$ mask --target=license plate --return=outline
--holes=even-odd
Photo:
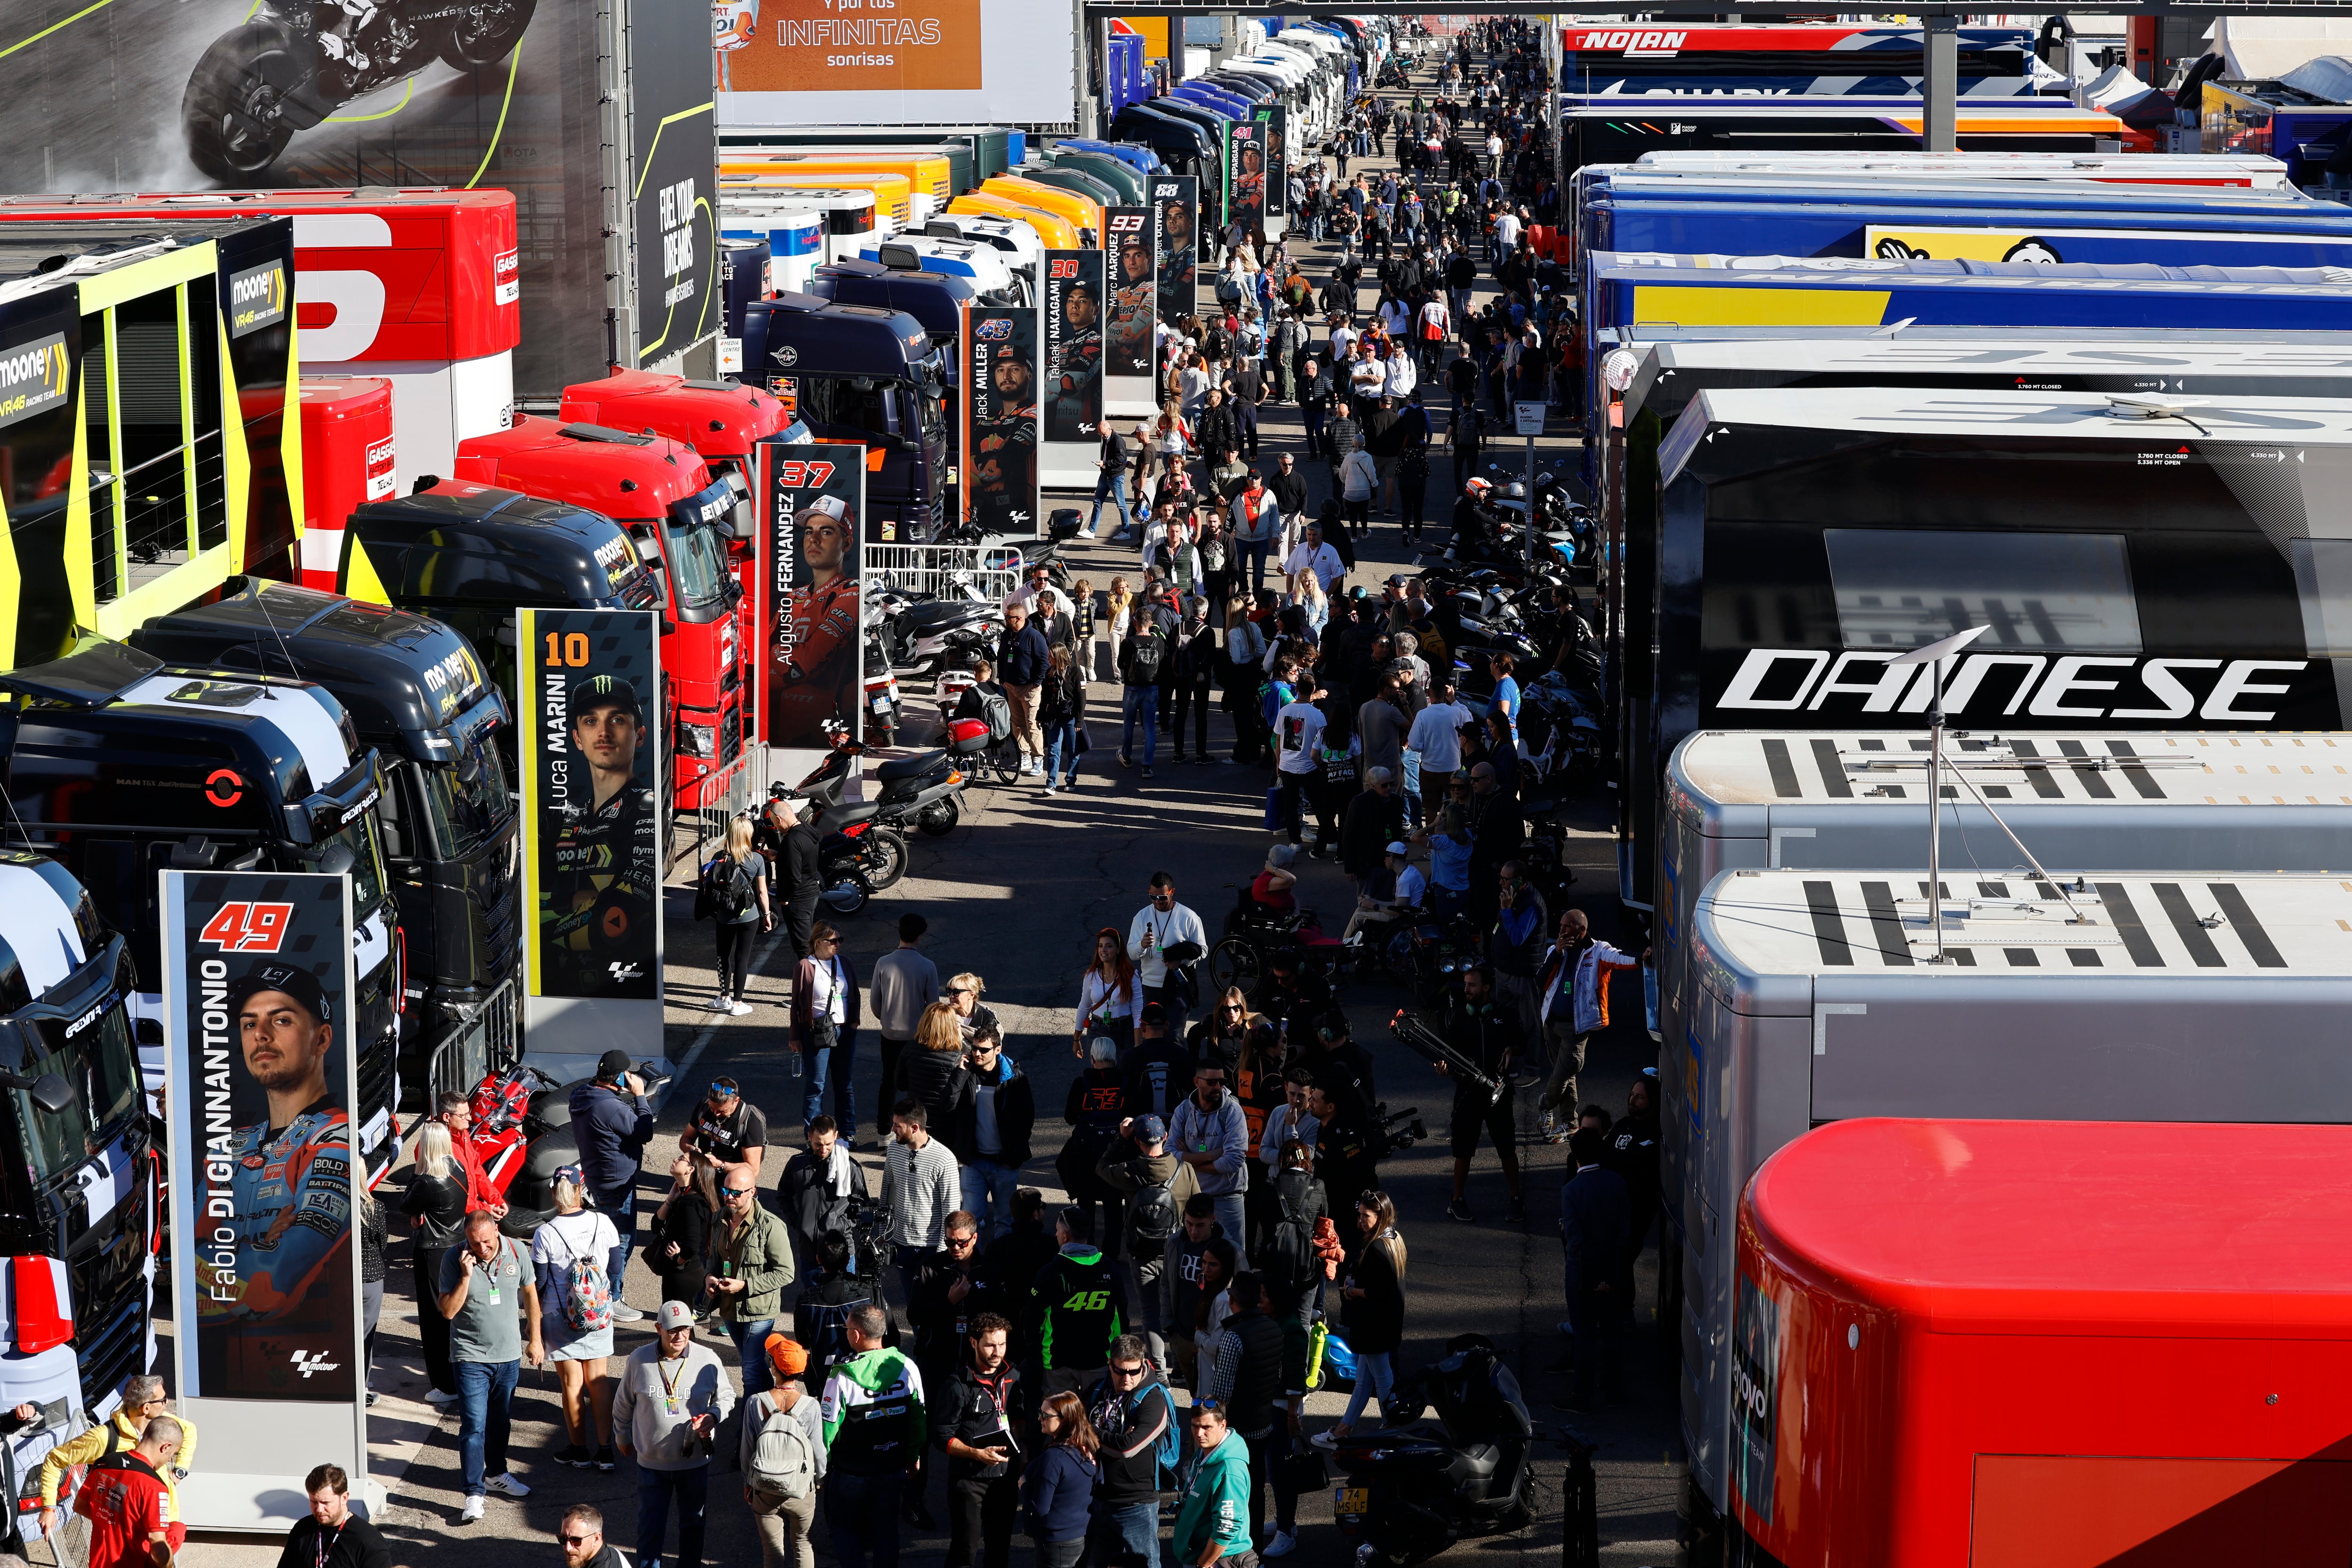
[[[1369,1511],[1369,1488],[1344,1487],[1335,1488],[1335,1512],[1343,1515],[1362,1515]]]
[[[890,704],[887,698],[877,696],[871,700],[871,707],[876,713],[887,713]]]

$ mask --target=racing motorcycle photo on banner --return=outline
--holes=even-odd
[[[1047,250],[1045,314],[1047,397],[1045,439],[1051,442],[1092,444],[1098,439],[1103,413],[1104,298],[1104,252],[1090,250]]]
[[[1108,275],[1108,312],[1105,333],[1104,374],[1110,376],[1150,378],[1153,374],[1156,323],[1158,320],[1157,279],[1150,224],[1151,213],[1149,207],[1110,207],[1105,209],[1106,268]]]
[[[1194,176],[1154,177],[1149,182],[1160,320],[1171,323],[1192,311],[1195,304],[1200,181]]]
[[[529,995],[546,998],[647,1000],[660,996],[659,897],[663,813],[655,786],[666,769],[660,744],[664,712],[657,612],[525,609],[519,612],[523,805]]]
[[[360,1282],[351,1228],[358,1175],[350,1109],[357,1100],[350,880],[346,875],[168,871],[162,873],[168,1115],[180,1392],[189,1398],[351,1403],[360,1384]]]
[[[965,455],[962,490],[963,516],[984,534],[1035,535],[1039,531],[1039,411],[1035,358],[1036,312],[1022,308],[971,307],[963,339],[969,357],[961,447]]]
[[[769,506],[756,616],[760,639],[759,736],[772,747],[824,750],[831,743],[824,727],[831,720],[844,722],[852,740],[862,732],[863,645],[858,573],[867,450],[862,444],[761,442],[759,448]]]

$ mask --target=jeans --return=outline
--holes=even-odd
[[[950,1480],[949,1487],[950,1538],[944,1568],[970,1568],[977,1562],[984,1568],[1008,1568],[1013,1532],[1018,1511],[1018,1479],[1010,1473],[994,1479],[977,1477]]]
[[[460,1451],[466,1495],[478,1496],[485,1494],[487,1476],[507,1474],[511,1404],[521,1363],[519,1360],[500,1363],[458,1362],[454,1368],[461,1405]]]
[[[1306,456],[1312,458],[1320,455],[1324,440],[1324,426],[1328,411],[1319,406],[1304,408]]]
[[[769,1389],[772,1385],[772,1364],[764,1347],[776,1324],[773,1318],[743,1322],[724,1319],[727,1331],[737,1349],[742,1374],[742,1398],[746,1400]]]
[[[1076,720],[1064,720],[1045,725],[1046,745],[1045,773],[1048,783],[1059,776],[1069,784],[1075,784],[1078,767],[1077,725]],[[1066,755],[1067,768],[1065,773],[1063,763]]]
[[[1035,1553],[1038,1568],[1076,1568],[1085,1552],[1086,1540],[1082,1535],[1066,1542],[1041,1542],[1035,1543]]]
[[[1597,1386],[1604,1384],[1612,1398],[1621,1393],[1624,1381],[1623,1328],[1628,1300],[1613,1293],[1580,1289],[1572,1263],[1566,1270],[1569,1319],[1574,1334],[1572,1387],[1570,1404],[1581,1409],[1591,1405]]]
[[[1019,1184],[1019,1171],[982,1158],[960,1165],[959,1178],[962,1208],[980,1221],[979,1237],[983,1245],[1008,1231],[1011,1221],[1011,1202]]]
[[[699,1568],[702,1562],[709,1477],[708,1462],[676,1471],[653,1470],[640,1467],[637,1471],[638,1511],[636,1545],[638,1568],[660,1568],[662,1547],[674,1499],[678,1517],[678,1549],[672,1561],[685,1568]]]
[[[619,1189],[593,1191],[595,1207],[611,1218],[619,1238],[618,1245],[611,1250],[608,1264],[608,1279],[616,1303],[620,1300],[627,1263],[634,1247],[635,1197],[635,1184],[633,1180]]]
[[[1093,1521],[1097,1561],[1108,1568],[1160,1568],[1159,1507],[1155,1501],[1143,1501],[1111,1507],[1099,1507]]]
[[[1251,592],[1255,593],[1263,590],[1266,567],[1273,540],[1238,540],[1236,543],[1242,558],[1248,562],[1251,576]]]
[[[1317,774],[1282,771],[1277,773],[1277,821],[1286,828],[1289,843],[1295,847],[1301,843],[1305,811],[1300,796],[1301,790],[1311,790],[1317,783]]]
[[[829,1051],[803,1047],[803,1063],[806,1085],[803,1095],[803,1122],[822,1114],[827,1085],[833,1086],[833,1118],[843,1136],[853,1136],[856,1126],[853,1087],[855,1031],[839,1026],[839,1039]]]
[[[866,1568],[870,1552],[873,1568],[898,1568],[899,1515],[904,1477],[900,1471],[868,1476],[831,1470],[824,1484],[828,1528],[838,1568]]]
[[[884,1037],[880,1042],[880,1074],[877,1099],[876,1132],[887,1150],[891,1132],[890,1108],[895,1097],[892,1088],[898,1081],[898,1066],[901,1054],[914,1046],[911,1040],[898,1040]],[[839,1130],[843,1137],[854,1137],[855,1126],[845,1121]]]
[[[1128,531],[1133,525],[1127,497],[1126,475],[1123,468],[1103,469],[1099,474],[1093,500],[1093,509],[1088,520],[1087,530],[1091,536],[1097,526],[1101,508],[1107,499],[1114,500],[1118,510],[1121,531]]]
[[[1172,689],[1171,728],[1176,754],[1181,759],[1186,752],[1184,731],[1188,712],[1193,721],[1195,735],[1192,755],[1205,760],[1209,754],[1207,731],[1211,697],[1205,677],[1198,679],[1180,679]]]
[[[1225,1237],[1234,1242],[1238,1251],[1246,1237],[1245,1194],[1238,1192],[1213,1195],[1216,1217],[1223,1228]],[[1244,1255],[1241,1259],[1241,1267],[1246,1269],[1248,1262]]]
[[[1352,1429],[1370,1398],[1376,1396],[1380,1401],[1383,1425],[1388,1424],[1393,1384],[1393,1352],[1359,1352],[1355,1385],[1342,1419]]]
[[[1144,731],[1144,753],[1141,764],[1147,768],[1153,765],[1156,755],[1157,736],[1158,689],[1156,685],[1128,686],[1124,690],[1120,757],[1132,762],[1132,740],[1139,714]]]

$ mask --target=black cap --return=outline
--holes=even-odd
[[[567,693],[568,710],[572,717],[597,707],[619,706],[642,721],[643,716],[641,703],[634,685],[622,678],[609,674],[599,674],[573,683]]]
[[[597,1075],[599,1079],[610,1081],[616,1080],[630,1069],[631,1062],[627,1053],[614,1047],[604,1052],[599,1059]]]
[[[1159,1003],[1148,1003],[1142,1009],[1139,1021],[1146,1025],[1158,1025],[1164,1026],[1168,1020],[1167,1011],[1163,1005]]]
[[[320,981],[307,967],[274,959],[256,964],[245,976],[232,983],[227,991],[228,1011],[235,1013],[255,995],[266,992],[278,992],[295,999],[320,1024],[331,1022],[331,1010]]]

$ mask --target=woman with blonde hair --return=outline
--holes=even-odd
[[[943,1001],[929,1004],[919,1019],[914,1049],[900,1052],[891,1101],[901,1094],[911,1097],[927,1108],[928,1126],[943,1135],[975,1089],[972,1075],[965,1065],[966,1037],[955,1007]]]
[[[1117,648],[1125,639],[1136,598],[1124,575],[1115,575],[1111,580],[1107,598],[1112,647]]]
[[[467,1172],[457,1159],[448,1126],[437,1119],[425,1121],[415,1142],[415,1169],[400,1201],[400,1211],[410,1218],[413,1228],[413,1256],[417,1301],[428,1301],[438,1289],[438,1274],[446,1251],[460,1244],[467,1202]],[[459,1397],[451,1360],[448,1320],[436,1310],[419,1312],[423,1356],[429,1384],[428,1402],[440,1406],[455,1404]]]
[[[963,1037],[967,1041],[983,1026],[1003,1035],[996,1015],[978,1000],[985,992],[985,981],[976,973],[965,972],[951,977],[943,991],[941,1000],[955,1008]]]
[[[601,1272],[620,1240],[611,1218],[587,1207],[583,1167],[571,1163],[555,1171],[552,1189],[555,1214],[539,1226],[533,1237],[531,1253],[542,1310],[541,1331],[548,1360],[556,1365],[569,1444],[553,1458],[575,1468],[613,1469],[615,1461],[610,1446],[612,1384],[605,1373],[614,1344],[612,1311],[620,1282],[606,1278],[602,1301],[572,1300],[574,1268],[584,1264]]]
[[[1393,1386],[1393,1357],[1402,1342],[1407,1256],[1406,1245],[1396,1228],[1393,1200],[1384,1191],[1370,1190],[1359,1195],[1356,1209],[1357,1226],[1364,1240],[1346,1277],[1343,1292],[1349,1342],[1358,1359],[1356,1384],[1341,1422],[1327,1435],[1335,1441],[1349,1434],[1371,1396],[1379,1398],[1384,1426],[1389,1415]]]
[[[767,858],[752,847],[754,823],[749,816],[739,816],[730,823],[725,848],[704,869],[704,883],[717,926],[717,990],[709,1005],[711,1010],[747,1016],[752,1010],[744,999],[755,933],[771,930],[774,923],[769,898],[769,867]]]

